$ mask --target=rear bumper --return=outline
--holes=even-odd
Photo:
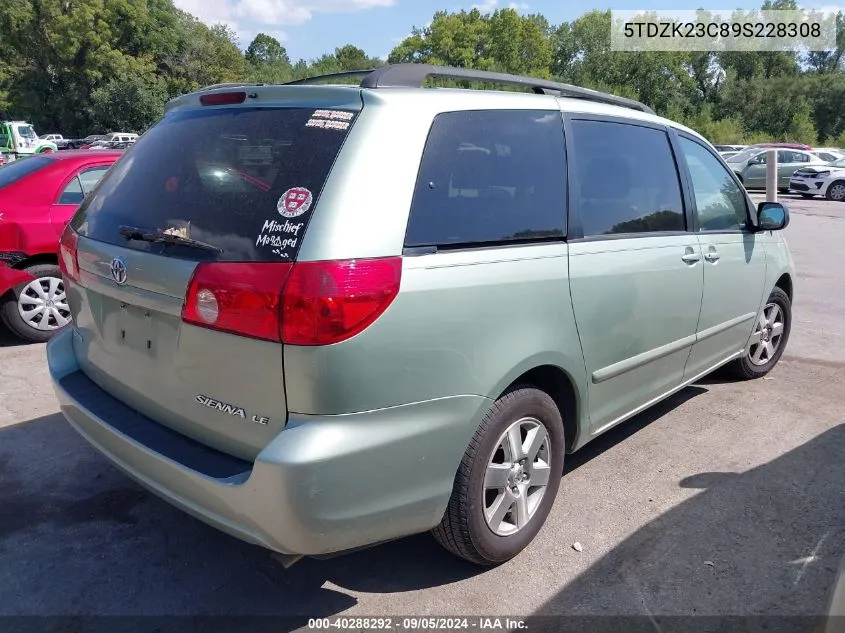
[[[490,401],[479,396],[458,396],[364,413],[335,416],[299,416],[291,413],[287,426],[251,463],[228,456],[188,439],[144,417],[103,391],[78,368],[73,345],[74,330],[70,329],[54,337],[47,346],[49,368],[62,412],[79,433],[117,466],[155,494],[205,522],[240,539],[286,554],[319,555],[352,549],[424,531],[436,526],[445,511],[459,462]]]
[[[11,289],[20,284],[34,280],[34,277],[27,272],[13,268],[3,261],[0,261],[0,295],[4,294]]]

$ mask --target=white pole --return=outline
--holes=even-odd
[[[772,149],[767,152],[766,171],[766,202],[777,202],[778,198],[778,177],[777,150]]]

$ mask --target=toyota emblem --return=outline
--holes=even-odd
[[[110,268],[112,277],[117,284],[124,285],[127,280],[127,268],[125,263],[121,258],[117,257],[112,260]]]

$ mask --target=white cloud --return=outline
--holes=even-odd
[[[192,14],[207,24],[223,23],[234,29],[238,34],[242,44],[248,43],[257,32],[275,33],[286,39],[286,35],[279,27],[298,26],[312,19],[314,13],[334,13],[355,12],[380,7],[389,7],[395,5],[398,0],[173,0],[177,7]]]
[[[499,0],[482,0],[484,1],[480,4],[471,5],[473,9],[478,9],[481,13],[488,14],[493,12],[498,8]],[[525,11],[529,9],[528,5],[524,3],[514,2],[509,2],[506,7],[518,11]]]

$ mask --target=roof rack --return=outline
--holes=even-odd
[[[408,63],[384,66],[376,69],[344,72],[312,77],[288,83],[284,85],[299,85],[325,82],[333,79],[361,77],[360,88],[422,88],[428,78],[435,77],[468,80],[526,87],[531,89],[534,93],[564,96],[625,107],[650,114],[656,114],[653,110],[644,104],[634,100],[577,86],[524,76],[461,68],[438,66],[423,64]]]

